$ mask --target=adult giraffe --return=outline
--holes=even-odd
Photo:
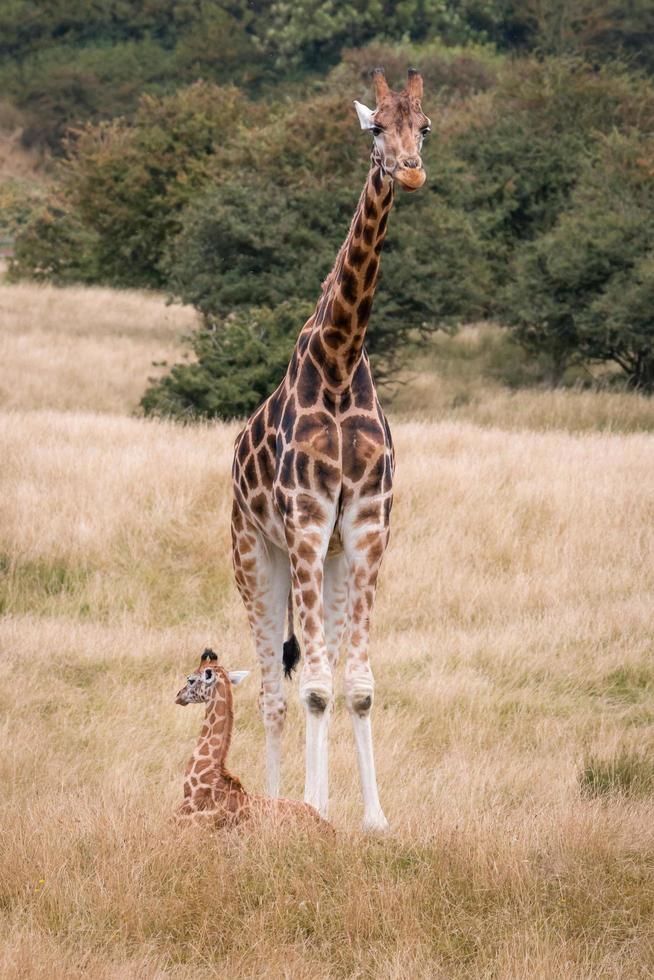
[[[349,631],[345,677],[345,700],[353,725],[364,802],[364,829],[384,829],[388,826],[378,797],[370,722],[374,683],[368,655],[369,629],[379,568],[388,541],[394,459],[390,431],[376,394],[364,342],[395,183],[413,191],[425,182],[420,152],[431,122],[421,110],[422,80],[417,70],[409,69],[407,87],[401,92],[390,91],[381,68],[373,73],[376,97],[375,111],[354,102],[361,126],[375,137],[369,173],[346,240],[326,281],[314,313],[302,329],[283,382],[252,416],[236,440],[233,470],[234,498],[232,525],[233,559],[237,584],[248,613],[262,674],[260,705],[266,733],[268,794],[279,796],[281,737],[286,711],[282,661],[289,672],[298,656],[292,632],[293,599],[299,614],[304,651],[299,693],[306,710],[306,768],[305,801],[328,816],[328,730],[333,701],[333,677],[346,625]],[[288,607],[291,640],[284,643],[284,619]]]

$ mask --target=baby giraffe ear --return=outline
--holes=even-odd
[[[354,104],[361,127],[362,130],[367,130],[371,129],[373,124],[372,117],[374,115],[374,111],[370,109],[363,104],[355,100]]]
[[[240,671],[232,671],[228,673],[228,676],[232,684],[232,685],[236,686],[246,678],[251,672],[246,670],[242,670]]]
[[[217,661],[218,657],[213,650],[207,647],[201,657],[201,662],[210,661]]]

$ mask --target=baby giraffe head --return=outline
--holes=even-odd
[[[206,649],[202,655],[198,669],[187,677],[186,685],[178,693],[174,703],[184,706],[191,703],[205,703],[209,701],[229,684],[236,685],[248,676],[249,671],[227,671],[218,664],[218,657],[212,650]]]
[[[377,107],[373,110],[358,102],[354,103],[362,130],[370,131],[374,138],[373,159],[406,190],[415,190],[424,184],[426,177],[421,158],[422,145],[431,128],[431,122],[422,110],[423,80],[417,69],[409,69],[406,87],[400,92],[391,90],[386,81],[383,69],[378,68],[373,73]]]

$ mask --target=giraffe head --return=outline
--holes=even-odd
[[[406,190],[415,190],[424,184],[426,177],[421,158],[421,152],[424,139],[430,131],[431,123],[420,107],[423,90],[422,77],[416,69],[409,69],[407,85],[402,92],[396,92],[389,88],[382,68],[377,68],[373,73],[377,107],[373,110],[358,102],[354,103],[362,129],[370,131],[374,138],[373,159]]]
[[[206,649],[202,655],[198,669],[187,677],[186,685],[178,693],[174,703],[184,706],[191,703],[207,703],[220,688],[228,684],[237,685],[248,676],[249,671],[235,671],[229,672],[219,665],[217,656],[211,649]]]

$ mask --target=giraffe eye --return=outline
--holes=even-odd
[[[382,128],[374,125],[369,128],[374,136],[378,136],[382,134],[383,132]]]

